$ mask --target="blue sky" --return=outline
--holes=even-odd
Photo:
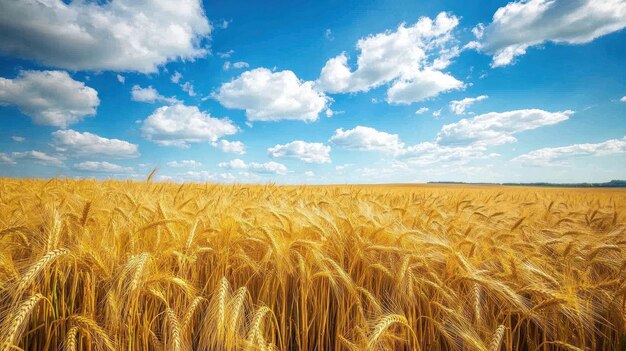
[[[463,2],[455,1],[287,1],[213,1],[115,0],[107,2],[15,1],[0,0],[0,155],[0,177],[50,177],[143,178],[157,165],[158,179],[178,181],[311,183],[384,183],[438,181],[507,182],[562,182],[607,181],[626,177],[626,1],[552,0]]]

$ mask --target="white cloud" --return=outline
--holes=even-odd
[[[143,121],[141,130],[144,137],[158,144],[169,146],[188,147],[190,143],[201,142],[205,141],[209,142],[213,142],[224,136],[234,134],[238,132],[238,128],[228,119],[220,119],[211,117],[209,113],[201,111],[195,106],[188,106],[181,104],[176,104],[171,106],[164,106],[157,109],[148,117]]]
[[[239,180],[239,178],[228,172],[220,173],[215,173],[203,170],[201,171],[191,170],[183,173],[179,173],[172,175],[168,175],[160,174],[156,176],[156,181],[175,182],[233,182]],[[242,172],[238,173],[243,176]]]
[[[199,182],[205,182],[214,181],[217,179],[217,175],[207,171],[189,171],[179,175],[178,176],[177,178],[181,178],[184,180],[189,180]]]
[[[626,153],[626,136],[621,139],[613,139],[598,143],[593,143],[577,144],[560,147],[538,149],[516,157],[512,161],[520,162],[528,165],[543,166],[566,165],[568,160],[580,157],[591,157]]]
[[[11,139],[16,142],[22,142],[26,140],[24,137],[18,136],[12,136]]]
[[[244,161],[240,159],[236,159],[226,162],[222,162],[217,165],[221,168],[239,170],[248,170],[252,172],[258,173],[275,174],[282,175],[287,174],[288,170],[286,166],[280,163],[272,161],[264,163],[259,163],[253,162],[248,164]]]
[[[150,103],[154,103],[158,101],[165,102],[171,104],[179,102],[175,97],[166,97],[158,93],[156,89],[151,86],[146,87],[148,88],[143,88],[137,85],[133,85],[131,92],[131,98],[133,101]]]
[[[158,173],[154,179],[154,180],[158,182],[177,182],[180,180],[176,178],[178,177],[167,175],[159,174]],[[179,181],[182,182],[182,180]]]
[[[348,149],[364,151],[384,151],[392,154],[394,160],[402,160],[403,162],[394,161],[393,168],[399,168],[404,169],[408,167],[405,163],[419,165],[427,165],[443,163],[448,163],[465,164],[473,160],[489,158],[499,156],[498,154],[486,152],[486,147],[481,145],[459,146],[461,147],[440,145],[435,142],[424,142],[411,146],[406,146],[396,134],[390,134],[366,127],[358,127],[346,132],[339,130],[331,140],[341,140],[341,144]],[[346,164],[334,168],[340,173],[352,164]]]
[[[192,97],[196,96],[196,92],[194,91],[194,87],[191,82],[187,82],[180,84],[181,89],[186,92],[187,92],[188,95]]]
[[[481,101],[486,99],[489,97],[486,95],[483,95],[473,98],[468,97],[461,100],[452,100],[449,104],[450,111],[458,115],[464,114],[466,109],[470,107],[473,103]]]
[[[303,161],[307,163],[331,163],[330,156],[331,147],[323,144],[324,143],[312,143],[296,140],[284,145],[278,144],[268,149],[268,153],[273,157],[278,158],[284,157],[285,158],[295,158]]]
[[[416,72],[406,78],[402,78],[393,82],[387,92],[386,102],[394,104],[409,104],[427,99],[448,91],[462,89],[464,84],[452,76],[436,70],[429,69],[422,71]]]
[[[12,152],[12,160],[19,159],[29,159],[34,161],[40,164],[46,165],[50,165],[60,167],[64,166],[63,162],[61,158],[49,155],[43,152],[32,150],[33,151],[19,152]]]
[[[119,83],[124,84],[125,82],[125,77],[119,74],[117,74],[116,77]]]
[[[59,130],[52,133],[54,147],[60,152],[68,155],[85,156],[102,155],[117,158],[134,158],[139,156],[138,145],[117,139],[109,139],[87,132],[82,133],[69,129],[71,130]]]
[[[167,167],[178,168],[196,168],[202,166],[202,163],[199,162],[194,160],[184,160],[180,161],[171,161],[166,163]]]
[[[404,143],[402,142],[397,134],[391,134],[377,130],[373,128],[361,126],[345,131],[341,128],[336,130],[334,135],[331,137],[330,142],[349,150],[368,151],[377,151],[391,153],[399,153],[404,147]]]
[[[4,163],[13,165],[17,163],[8,155],[4,153],[0,153],[0,163]]]
[[[253,162],[249,164],[249,170],[253,172],[274,174],[283,175],[287,173],[288,171],[287,167],[283,164],[272,161],[264,163],[257,163]]]
[[[430,110],[426,107],[422,107],[415,111],[416,116],[417,115],[420,115],[425,113],[429,111]]]
[[[449,164],[464,165],[474,160],[500,157],[498,153],[488,152],[488,147],[515,142],[515,134],[521,132],[555,124],[568,119],[574,111],[551,112],[536,110],[521,110],[498,113],[494,112],[477,116],[471,119],[463,119],[459,122],[443,126],[434,142],[424,142],[410,146],[406,145],[397,134],[390,134],[367,127],[359,126],[351,130],[338,129],[330,141],[347,149],[363,151],[381,151],[389,153],[396,160],[401,160],[405,163],[395,165],[412,164],[418,165]],[[337,166],[335,170],[340,171],[345,167]]]
[[[348,168],[353,166],[355,164],[346,163],[348,164],[337,165],[335,168],[336,171],[340,171],[340,172]]]
[[[170,78],[171,82],[175,83],[176,84],[185,92],[190,96],[192,97],[196,96],[196,92],[195,92],[193,84],[190,82],[182,82],[182,77],[183,77],[181,73],[177,71],[175,71],[175,72]]]
[[[495,12],[492,22],[486,26],[481,24],[473,30],[479,42],[474,42],[471,46],[493,56],[492,67],[504,66],[512,63],[516,56],[525,55],[527,48],[550,42],[561,44],[582,44],[590,42],[597,38],[622,29],[626,26],[626,2],[622,0],[565,0],[561,1],[549,0],[527,0],[509,3]]]
[[[442,109],[440,109],[436,111],[433,111],[432,115],[436,118],[440,117],[441,115]]]
[[[409,103],[423,100],[449,90],[463,88],[463,83],[448,74],[441,72],[460,52],[451,31],[459,24],[458,17],[442,12],[433,20],[427,17],[422,17],[413,25],[408,27],[403,23],[394,31],[388,31],[363,38],[357,42],[358,55],[356,69],[352,71],[348,64],[348,56],[344,53],[328,60],[321,71],[318,83],[323,90],[332,93],[363,92],[391,82],[392,86],[387,93],[387,101],[391,103]]]
[[[229,141],[222,139],[216,142],[212,142],[212,146],[216,147],[223,151],[224,152],[229,153],[233,153],[241,155],[245,154],[245,145],[240,141]]]
[[[328,108],[330,99],[322,93],[314,89],[313,82],[306,82],[299,79],[293,72],[288,70],[277,72],[273,72],[265,68],[258,68],[243,73],[238,77],[230,82],[223,84],[214,96],[222,105],[228,108],[241,109],[245,110],[248,121],[266,121],[291,120],[314,121],[318,119],[319,113]]]
[[[236,62],[235,61],[232,65],[235,69],[239,69],[248,68],[249,66],[250,65],[246,62],[240,61]]]
[[[202,39],[207,38],[212,30],[203,10],[200,0],[177,1],[159,0],[114,0],[101,3],[90,1],[73,1],[68,4],[62,1],[39,1],[35,0],[13,1],[2,1],[0,17],[3,29],[0,33],[0,51],[8,54],[37,60],[49,66],[61,67],[73,70],[100,70],[156,72],[157,66],[178,59],[189,60],[205,56],[209,51],[204,45]]]
[[[226,162],[222,162],[217,165],[221,168],[243,170],[248,168],[248,165],[243,160],[239,159],[233,159],[233,160]]]
[[[223,65],[223,70],[228,70],[232,68],[235,69],[239,69],[248,68],[249,66],[250,65],[246,62],[240,61],[232,63],[229,61],[225,61]]]
[[[623,96],[620,100],[620,102],[626,103],[626,96]]]
[[[84,117],[94,115],[100,102],[96,90],[86,86],[83,82],[73,80],[66,71],[21,71],[16,79],[0,78],[0,105],[15,105],[24,114],[30,116],[35,124],[54,126],[64,128],[71,124],[79,121]]]
[[[178,71],[174,71],[176,72],[170,77],[171,82],[178,84],[180,81],[182,77],[182,76]]]
[[[312,171],[305,171],[304,174],[306,177],[314,177],[315,175],[316,174]]]
[[[331,41],[335,40],[331,29],[329,28],[327,28],[324,33],[325,38]]]
[[[484,114],[468,119],[463,119],[455,123],[444,125],[438,134],[436,140],[439,145],[499,145],[507,143],[516,142],[515,134],[521,132],[559,123],[568,119],[575,112],[569,111],[550,112],[537,109],[527,109],[525,110],[519,110],[503,112],[492,112]]]
[[[230,58],[235,51],[231,49],[232,50],[230,50],[226,52],[219,52],[217,53],[218,57],[222,58],[223,59]]]
[[[399,157],[410,164],[423,165],[430,165],[444,163],[450,163],[465,164],[473,160],[487,158],[496,157],[500,155],[493,153],[487,155],[485,146],[475,146],[475,145],[459,147],[451,147],[439,145],[431,142],[425,142],[405,148]]]
[[[81,171],[95,172],[110,173],[125,173],[134,171],[132,167],[125,167],[115,164],[104,161],[100,162],[101,161],[86,161],[74,165],[74,168]]]

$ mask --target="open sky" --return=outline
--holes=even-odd
[[[351,0],[284,1],[112,0],[108,1],[0,0],[0,177],[82,177],[143,179],[157,165],[157,179],[195,182],[370,183],[442,181],[505,182],[566,182],[603,181],[626,178],[626,29],[626,0],[431,1]]]

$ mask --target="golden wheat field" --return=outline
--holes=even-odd
[[[2,350],[522,350],[623,350],[626,346],[626,234],[626,191],[618,190],[448,186],[298,186],[185,184],[80,180],[24,180],[0,179],[0,340]]]

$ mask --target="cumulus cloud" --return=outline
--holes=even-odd
[[[197,95],[191,82],[185,82],[181,84],[180,85],[181,89],[186,92],[189,96],[193,97]]]
[[[16,142],[22,142],[26,140],[24,137],[18,136],[12,136],[11,139]]]
[[[428,165],[444,163],[452,163],[463,164],[468,163],[473,160],[496,157],[500,155],[493,153],[486,153],[486,148],[483,146],[470,146],[454,147],[444,146],[431,142],[424,142],[405,148],[402,152],[399,157],[409,163],[419,165]]]
[[[171,161],[166,163],[167,167],[178,168],[196,168],[202,166],[202,163],[199,162],[194,160],[184,160],[180,161]]]
[[[626,103],[626,96],[623,96],[620,100],[620,102],[625,103]]]
[[[240,141],[229,141],[222,139],[215,142],[214,141],[211,145],[218,148],[224,152],[229,153],[233,153],[241,155],[245,154],[245,145]]]
[[[85,161],[74,165],[74,169],[81,171],[93,172],[112,173],[125,173],[134,171],[132,167],[124,167],[116,164],[103,161]]]
[[[236,52],[232,49],[225,52],[219,52],[217,53],[218,57],[222,58],[223,59],[229,58]]]
[[[482,95],[477,97],[472,98],[468,97],[461,100],[452,100],[449,104],[450,111],[458,115],[464,114],[466,109],[476,102],[478,102],[486,99],[489,97],[486,95]]]
[[[622,29],[626,26],[626,3],[622,0],[524,0],[509,3],[495,12],[492,22],[486,26],[479,24],[473,31],[478,40],[470,45],[492,56],[492,67],[506,66],[512,63],[516,57],[525,54],[528,48],[550,42],[561,44],[582,44],[590,42],[597,38]]]
[[[237,170],[246,170],[257,173],[272,174],[284,175],[288,173],[288,168],[283,164],[272,161],[264,163],[255,163],[257,162],[247,163],[240,159],[234,159],[227,162],[222,162],[217,165],[221,168]]]
[[[175,71],[175,72],[170,78],[171,82],[175,83],[176,84],[185,92],[190,96],[192,97],[196,96],[196,92],[195,92],[193,84],[190,82],[183,82],[182,79],[183,77],[181,73],[177,71]]]
[[[223,65],[223,70],[228,71],[226,70],[235,69],[239,69],[248,68],[249,66],[250,65],[246,62],[240,61],[235,62],[225,61]]]
[[[512,161],[534,166],[543,166],[566,165],[568,160],[583,157],[591,157],[626,153],[626,136],[621,139],[612,139],[598,143],[591,143],[577,144],[560,147],[538,149],[516,157]]]
[[[10,156],[5,153],[0,153],[0,163],[10,164],[13,165],[17,163],[10,157]]]
[[[391,86],[387,93],[387,101],[391,103],[410,103],[423,100],[449,90],[463,88],[463,83],[447,73],[441,72],[460,51],[453,36],[452,32],[459,22],[455,16],[442,12],[433,20],[427,17],[422,17],[413,25],[408,27],[403,23],[394,31],[388,31],[363,38],[357,42],[358,56],[355,71],[349,67],[347,54],[343,53],[327,61],[320,74],[318,84],[323,90],[331,93],[364,92],[391,82]]]
[[[233,20],[228,21],[230,20],[222,20],[221,24],[218,25],[218,28],[225,29],[227,29],[230,24],[232,21]]]
[[[33,151],[19,152],[12,152],[12,160],[21,159],[26,159],[35,161],[37,163],[45,165],[50,165],[58,167],[64,166],[64,164],[60,157],[52,156],[47,154],[43,152],[32,150]]]
[[[124,84],[125,82],[125,77],[123,75],[117,74],[116,77],[119,83]]]
[[[133,101],[150,103],[154,103],[159,101],[171,104],[179,102],[175,97],[166,97],[162,95],[154,88],[150,86],[143,88],[138,85],[134,85],[131,90],[131,98]]]
[[[142,123],[141,130],[143,137],[158,144],[167,146],[188,147],[190,143],[203,142],[214,142],[224,136],[234,134],[238,132],[238,128],[228,119],[220,119],[210,116],[209,113],[201,111],[195,106],[188,106],[181,104],[176,104],[169,106],[164,106],[157,109],[148,117]]]
[[[335,39],[333,35],[332,30],[329,28],[327,28],[324,33],[325,38],[331,41],[333,41]]]
[[[249,164],[249,170],[259,173],[265,173],[283,175],[287,173],[288,171],[287,167],[283,164],[272,161],[264,163],[259,163],[253,162]]]
[[[337,129],[330,141],[335,144],[351,150],[368,151],[380,151],[389,153],[396,160],[401,160],[405,163],[418,165],[447,164],[465,165],[474,160],[495,158],[501,155],[488,151],[489,147],[495,146],[516,141],[514,135],[521,132],[559,123],[569,118],[573,111],[550,112],[536,109],[502,112],[493,112],[477,116],[471,119],[463,119],[456,123],[444,125],[439,132],[435,140],[431,142],[422,142],[415,145],[406,145],[397,134],[391,134],[368,127],[359,126],[349,130]]]
[[[439,145],[455,145],[459,146],[466,145],[499,145],[507,143],[516,142],[515,134],[521,132],[559,123],[568,119],[574,112],[569,110],[556,112],[552,112],[536,109],[527,109],[502,112],[492,112],[476,116],[470,119],[463,119],[455,123],[444,125],[438,134],[436,140]]]
[[[486,146],[469,145],[471,146],[449,146],[441,145],[436,142],[424,142],[414,145],[409,146],[400,140],[398,135],[375,130],[372,128],[360,126],[348,131],[338,130],[331,140],[347,149],[363,151],[380,151],[392,154],[395,160],[401,160],[407,163],[419,165],[427,165],[443,163],[448,163],[465,164],[473,160],[495,157],[500,155],[493,153],[486,153]],[[350,164],[338,166],[334,169],[338,171],[343,171]],[[406,167],[406,164],[396,162],[394,167],[398,168],[400,166]]]
[[[182,77],[182,74],[177,71],[175,71],[175,72],[170,78],[171,82],[178,84],[180,81]]]
[[[53,145],[57,151],[68,155],[85,156],[101,155],[116,158],[132,158],[139,157],[138,145],[127,142],[122,140],[105,138],[89,132],[78,132],[70,129],[68,130],[59,130],[52,133],[53,141]]]
[[[248,165],[243,160],[239,159],[234,159],[227,162],[222,162],[217,165],[221,168],[234,169],[239,170],[243,170],[248,168]]]
[[[460,89],[464,87],[463,83],[452,76],[442,72],[435,70],[428,69],[423,71],[416,72],[404,78],[399,79],[393,83],[387,91],[387,95],[386,102],[396,104],[410,104],[414,102],[422,101],[428,98],[436,96],[444,92]]]
[[[420,115],[425,113],[429,111],[429,109],[425,107],[422,107],[415,111],[416,116],[417,115]]]
[[[205,56],[209,51],[202,42],[211,32],[211,26],[204,13],[200,0],[171,1],[167,0],[115,0],[103,2],[85,1],[73,1],[69,3],[55,0],[49,1],[27,0],[22,1],[0,0],[1,7],[0,18],[2,25],[0,32],[0,51],[6,54],[37,60],[46,65],[76,70],[100,70],[156,72],[158,65],[178,59],[188,60]]]
[[[349,163],[347,164],[337,165],[335,168],[335,170],[341,172],[350,167],[354,166],[354,164],[349,164]]]
[[[238,77],[222,85],[214,96],[222,105],[228,108],[245,110],[248,121],[266,121],[289,120],[316,121],[323,110],[327,109],[331,99],[315,89],[312,82],[300,80],[293,72],[288,70],[277,72],[273,72],[265,68],[258,68],[243,73]]]
[[[23,113],[32,118],[34,124],[54,126],[64,128],[83,119],[84,117],[94,115],[100,102],[96,90],[86,86],[83,82],[73,80],[66,71],[21,71],[15,79],[0,78],[0,105],[15,105]]]
[[[303,161],[307,163],[316,163],[320,164],[325,163],[331,163],[330,156],[331,147],[323,144],[324,143],[312,143],[296,140],[284,145],[278,144],[268,149],[268,153],[273,157],[278,158],[295,158]]]
[[[304,174],[306,177],[314,177],[315,175],[316,174],[312,171],[305,171]]]
[[[228,172],[222,173],[216,173],[204,170],[191,170],[181,173],[177,173],[173,175],[168,175],[160,174],[156,176],[156,181],[175,182],[233,182],[239,180],[234,175]]]
[[[358,126],[345,132],[342,128],[337,129],[332,137],[331,136],[330,142],[345,149],[363,151],[377,151],[391,153],[399,153],[404,147],[404,143],[402,142],[397,134],[391,134],[377,130],[373,128],[362,126]]]

